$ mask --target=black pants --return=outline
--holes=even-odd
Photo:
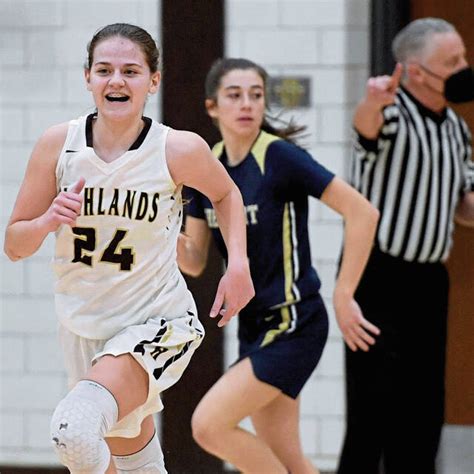
[[[435,463],[444,417],[444,387],[446,332],[449,281],[446,269],[442,263],[430,264],[408,263],[374,249],[356,294],[356,299],[361,307],[365,317],[382,330],[375,345],[366,353],[362,351],[353,352],[346,347],[346,369],[347,429],[337,474],[378,474],[383,464],[385,474],[431,474],[435,472]]]

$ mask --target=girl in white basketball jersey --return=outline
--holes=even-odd
[[[56,277],[55,297],[60,326],[60,333],[71,389],[55,410],[51,424],[51,440],[62,463],[74,473],[166,472],[151,414],[163,408],[158,394],[178,380],[204,335],[193,300],[177,267],[176,246],[182,219],[181,187],[185,184],[198,189],[213,202],[229,255],[229,264],[219,286],[211,317],[221,316],[220,327],[250,301],[254,293],[247,260],[244,214],[240,192],[200,137],[190,132],[174,130],[142,116],[147,95],[156,93],[160,81],[157,46],[151,36],[141,28],[126,24],[113,24],[100,29],[89,44],[85,78],[97,108],[96,113],[49,128],[35,146],[6,232],[5,253],[14,261],[35,254],[50,231],[56,234],[54,265]]]

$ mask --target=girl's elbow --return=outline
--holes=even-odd
[[[352,222],[355,225],[359,226],[362,224],[367,229],[376,229],[380,218],[380,211],[367,200],[363,204],[358,206],[357,208],[353,208],[351,212],[348,212],[345,217],[346,223]]]
[[[364,196],[359,196],[358,200],[353,202],[352,204],[343,215],[346,220],[352,219],[357,220],[363,219],[365,221],[369,223],[377,223],[380,218],[380,213],[378,209],[368,200]]]
[[[206,268],[207,264],[207,255],[200,255],[200,258],[195,261],[194,264],[193,270],[193,274],[192,276],[197,278],[203,274]]]
[[[195,278],[201,276],[205,269],[206,265],[206,261],[203,259],[194,258],[186,261],[182,258],[178,258],[178,265],[182,273]]]
[[[4,253],[9,259],[10,260],[14,262],[21,259],[22,257],[12,248],[12,244],[14,241],[14,239],[10,232],[10,228],[8,226],[7,228],[4,235],[4,244],[3,249]]]
[[[22,254],[19,250],[18,245],[15,245],[15,239],[14,235],[9,234],[8,228],[5,234],[4,245],[3,249],[6,256],[13,262],[23,259],[29,256],[29,254]]]
[[[376,231],[377,227],[380,217],[380,211],[375,207],[371,204],[369,204],[369,205],[366,212],[365,217],[367,228],[371,230],[374,234]]]
[[[4,252],[7,257],[13,262],[15,262],[22,259],[23,257],[14,252],[14,251],[5,244],[4,248]]]
[[[200,277],[202,274],[204,270],[205,266],[192,265],[192,266],[181,267],[181,271],[185,274],[191,277],[196,278]]]
[[[370,203],[369,213],[369,217],[371,221],[374,225],[377,225],[380,219],[380,212],[376,207],[371,204]]]

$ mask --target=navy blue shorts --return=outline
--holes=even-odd
[[[328,317],[322,298],[318,295],[295,304],[272,310],[267,310],[260,313],[248,313],[242,312],[239,316],[239,358],[237,362],[245,358],[250,357],[254,373],[258,379],[279,389],[291,398],[296,399],[304,385],[318,364],[327,339],[328,331]]]

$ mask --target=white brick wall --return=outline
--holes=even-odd
[[[94,106],[84,84],[82,66],[86,58],[86,46],[95,31],[106,24],[123,21],[137,24],[147,29],[155,38],[159,38],[159,2],[154,0],[0,0],[0,61],[2,65],[0,76],[0,193],[1,203],[0,220],[1,248],[6,223],[9,216],[33,145],[43,131],[49,126],[88,112]],[[53,408],[66,392],[66,381],[56,336],[56,319],[52,297],[52,277],[49,262],[53,249],[53,239],[49,237],[38,253],[26,261],[11,263],[4,255],[0,256],[0,464],[58,466],[48,438],[49,421]],[[146,114],[158,119],[159,97],[154,97],[147,106]]]
[[[311,78],[311,91],[312,103],[310,108],[287,111],[286,117],[293,116],[298,123],[307,125],[310,136],[304,139],[305,144],[316,159],[342,177],[346,174],[349,151],[348,138],[353,107],[362,94],[367,73],[369,0],[310,0],[304,1],[264,0],[226,0],[226,55],[248,58],[262,64],[270,74],[307,76]],[[304,451],[322,469],[335,469],[343,435],[344,418],[343,344],[331,304],[337,260],[342,242],[342,226],[340,216],[312,199],[310,206],[310,233],[313,261],[323,282],[322,293],[326,301],[330,319],[329,339],[318,367],[302,392],[301,405],[301,432]],[[227,363],[233,362],[238,352],[235,340],[236,325],[232,323],[226,331]]]

